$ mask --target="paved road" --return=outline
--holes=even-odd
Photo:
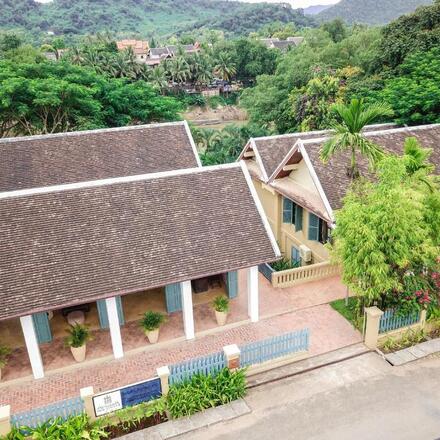
[[[287,439],[306,440],[394,440],[429,440],[440,439],[440,356],[415,362],[402,367],[392,367],[374,353],[369,353],[360,357],[275,383],[265,385],[250,391],[246,399],[247,403],[252,409],[252,413],[225,424],[221,424],[178,438],[182,440],[248,440],[282,440]]]

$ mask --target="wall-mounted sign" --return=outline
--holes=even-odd
[[[155,399],[161,396],[161,383],[160,378],[154,378],[149,380],[124,387],[97,395],[93,397],[93,403],[96,417],[105,415],[126,407],[132,406]]]

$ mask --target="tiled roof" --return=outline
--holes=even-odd
[[[253,139],[262,161],[263,165],[269,179],[280,164],[295,144],[298,139],[306,140],[313,138],[320,138],[331,132],[328,130],[320,130],[322,131],[301,132],[282,135],[270,136]],[[395,127],[395,124],[380,124],[366,127],[366,131],[370,131],[379,129],[383,130]]]
[[[118,50],[123,50],[128,48],[131,47],[134,53],[137,54],[145,54],[147,53],[149,49],[149,45],[147,41],[137,40],[122,40],[116,42]]]
[[[167,47],[160,47],[158,48],[151,48],[150,51],[150,56],[155,56],[157,57],[171,55],[171,54]]]
[[[186,122],[157,124],[80,132],[65,133],[53,135],[0,139],[0,192],[13,190],[84,181],[194,167],[198,166],[198,159]]]
[[[339,209],[342,205],[342,200],[346,193],[351,181],[347,174],[347,166],[349,163],[349,153],[346,152],[338,154],[331,158],[328,164],[324,165],[319,156],[324,140],[316,141],[311,140],[303,142],[306,150],[332,209]],[[416,137],[423,147],[432,149],[431,161],[436,167],[437,175],[440,170],[440,125],[427,125],[429,126],[403,128],[387,130],[376,132],[375,131],[366,133],[367,137],[386,151],[395,153],[400,155],[403,154],[403,147],[405,139],[409,137]],[[364,157],[358,157],[358,163],[361,173],[365,175],[368,174],[368,163]]]
[[[250,178],[245,167],[236,164],[124,178],[32,190],[33,194],[19,196],[6,192],[0,198],[1,255],[0,260],[0,319],[81,303],[91,302],[99,298],[120,295],[255,265],[278,258],[279,252],[266,220],[259,211],[249,185]]]

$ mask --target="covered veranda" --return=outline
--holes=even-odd
[[[64,344],[64,340],[67,335],[69,313],[81,311],[85,318],[84,324],[91,330],[92,339],[87,345],[87,360],[111,358],[122,358],[125,351],[145,348],[150,345],[139,323],[143,313],[149,309],[166,315],[166,320],[160,330],[160,342],[165,342],[181,338],[189,340],[195,338],[195,332],[206,332],[218,327],[211,304],[214,298],[219,295],[229,296],[231,308],[235,311],[228,323],[238,322],[249,319],[253,322],[258,321],[258,271],[255,266],[241,271],[241,276],[247,277],[246,286],[239,287],[238,278],[238,271],[232,271],[224,274],[147,290],[85,304],[42,312],[17,318],[0,321],[0,341],[13,349],[12,353],[3,375],[3,380],[11,380],[31,374],[37,379],[44,377],[46,371],[68,367],[75,363],[69,350]]]

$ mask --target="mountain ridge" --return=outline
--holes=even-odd
[[[433,4],[433,0],[341,0],[340,2],[332,6],[317,14],[317,18],[322,21],[327,21],[339,18],[350,24],[359,23],[374,25],[381,25],[389,23],[400,16],[414,11],[419,6],[428,5]]]

